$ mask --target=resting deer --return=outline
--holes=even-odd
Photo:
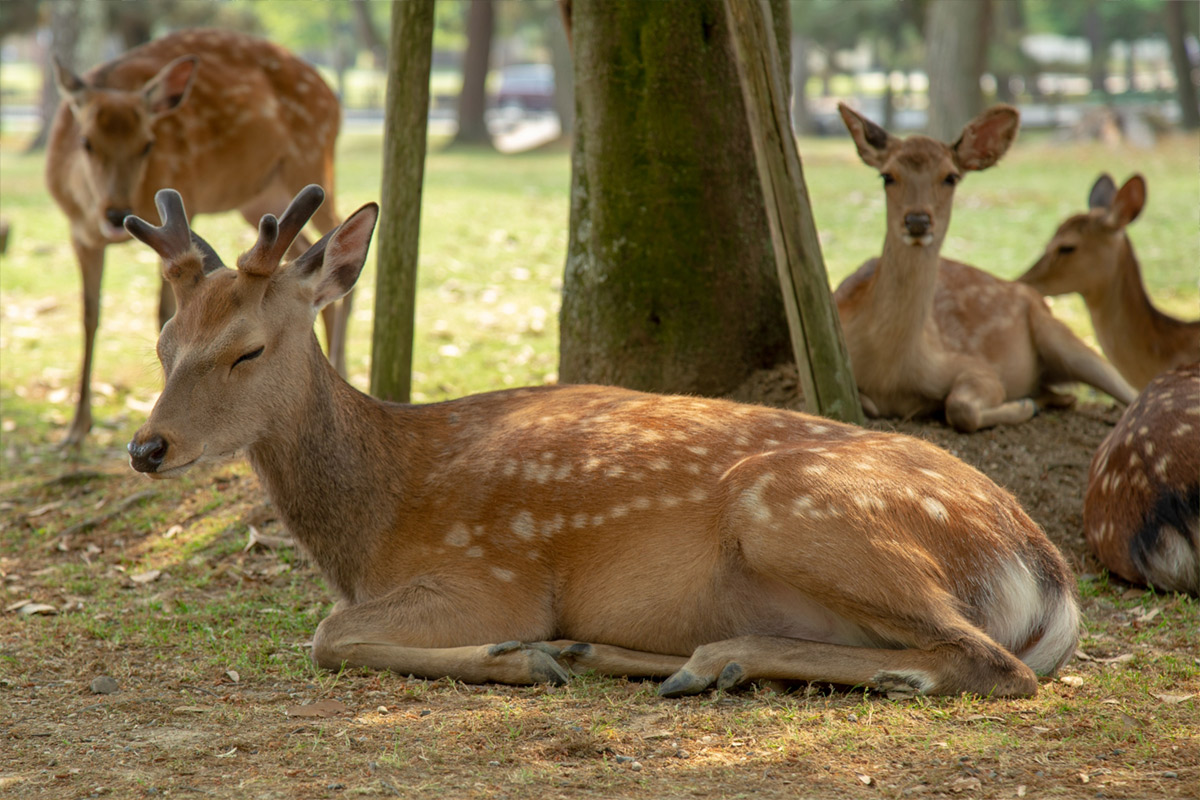
[[[159,479],[245,451],[286,526],[313,557],[340,599],[314,635],[313,656],[320,667],[364,666],[429,677],[515,684],[567,680],[569,668],[666,679],[660,693],[671,697],[762,678],[913,689],[932,694],[1028,695],[1073,652],[1078,618],[1071,575],[1057,551],[1009,494],[972,468],[925,442],[786,411],[690,397],[659,396],[601,386],[553,386],[502,391],[422,406],[381,402],[352,389],[324,359],[311,329],[317,310],[351,289],[362,268],[378,210],[370,203],[286,267],[278,259],[322,198],[316,186],[303,190],[280,219],[264,217],[258,243],[230,269],[191,231],[178,194],[160,192],[161,229],[132,217],[125,226],[162,256],[180,311],[162,330],[158,348],[167,383],[148,420],[128,445],[133,468]]]
[[[315,182],[332,187],[334,150],[341,114],[336,97],[314,69],[275,44],[229,31],[191,30],[162,37],[95,68],[81,78],[56,63],[55,75],[64,99],[54,121],[47,150],[46,181],[51,195],[69,219],[71,241],[82,273],[84,346],[77,405],[64,445],[78,446],[91,428],[91,377],[106,246],[128,239],[122,224],[128,214],[150,214],[156,190],[171,185],[183,194],[195,214],[239,209],[253,226],[264,213],[279,212],[302,186]],[[331,358],[344,373],[344,338],[349,312],[348,300],[324,314]],[[339,223],[331,202],[312,221],[324,233]],[[174,312],[174,298],[164,282],[159,302],[159,325]]]
[[[1083,513],[1087,542],[1108,569],[1129,581],[1200,596],[1200,445],[1200,364],[1195,363],[1163,372],[1151,380],[1098,449],[1091,463]]]
[[[1110,175],[1102,174],[1089,192],[1089,213],[1074,215],[1061,224],[1046,247],[1044,255],[1019,279],[1046,296],[1079,292],[1086,303],[1100,347],[1109,360],[1134,387],[1141,389],[1157,374],[1172,367],[1200,361],[1200,321],[1184,322],[1155,309],[1143,284],[1139,263],[1125,229],[1140,213],[1146,201],[1146,184],[1143,176],[1135,174],[1118,191]]]
[[[864,409],[869,416],[908,417],[944,410],[947,421],[958,430],[970,432],[993,425],[1022,423],[1034,416],[1038,402],[1067,406],[1071,396],[1054,393],[1050,385],[1082,380],[1128,404],[1136,394],[1112,367],[1052,316],[1043,299],[1027,286],[997,279],[979,269],[938,256],[949,226],[954,189],[966,171],[987,169],[998,161],[1015,138],[1019,122],[1017,112],[1009,106],[994,106],[969,123],[951,146],[920,135],[900,140],[843,104],[838,107],[864,163],[881,171],[886,196],[887,224],[882,256],[869,260],[841,283],[834,295]]]

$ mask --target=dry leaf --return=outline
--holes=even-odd
[[[231,757],[237,753],[237,747],[235,746],[228,751],[224,753],[214,755],[217,758],[227,758]]]
[[[1196,696],[1195,694],[1178,695],[1168,694],[1154,694],[1153,696],[1162,701],[1169,704],[1180,704]]]
[[[1077,776],[1080,782],[1085,784],[1090,782],[1090,777],[1085,773],[1078,773]]]
[[[1135,656],[1131,653],[1127,653],[1108,658],[1098,658],[1094,659],[1097,663],[1108,664],[1115,664],[1126,663],[1133,660]]]
[[[1083,678],[1078,676],[1062,676],[1059,680],[1060,682],[1069,686],[1077,688],[1082,686],[1084,682]]]
[[[10,613],[18,610],[23,607],[32,603],[32,599],[22,599],[11,604],[5,607],[5,613]]]
[[[1027,789],[1026,785],[1017,785],[1016,793],[1018,798],[1022,798],[1026,796]]]
[[[129,576],[129,579],[136,584],[143,585],[156,581],[162,576],[162,570],[150,570],[145,572],[140,573]]]
[[[950,783],[950,789],[956,793],[960,793],[964,791],[979,791],[982,785],[980,779],[973,777],[961,777]]]
[[[173,713],[206,713],[212,710],[211,707],[199,706],[188,706],[180,706],[173,709]]]
[[[238,672],[234,670],[230,669],[225,672],[225,675],[234,683],[240,682],[240,676]]]
[[[1151,609],[1134,619],[1134,625],[1143,625],[1148,623],[1151,621],[1161,613],[1161,607],[1156,607]]]
[[[170,539],[179,534],[183,532],[182,525],[177,524],[172,526],[162,534],[164,538]]]
[[[17,612],[21,616],[44,615],[57,615],[59,612],[55,606],[39,603],[27,603],[20,606]]]
[[[26,519],[34,519],[43,515],[63,505],[63,501],[60,500],[44,504],[32,510],[26,514]]]
[[[873,779],[869,776],[865,774],[860,773],[856,773],[856,776],[859,781],[865,785],[869,786],[873,784]]]
[[[285,709],[285,714],[290,717],[309,717],[313,718],[320,717],[329,717],[349,710],[349,708],[339,701],[327,699],[310,704],[289,707]]]

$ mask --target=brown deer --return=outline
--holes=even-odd
[[[317,562],[340,599],[314,635],[314,660],[329,670],[348,664],[475,682],[524,683],[567,680],[569,668],[667,679],[659,691],[671,697],[756,679],[806,680],[946,693],[1026,696],[1073,653],[1078,618],[1071,574],[1057,551],[1009,494],[966,464],[925,442],[780,410],[691,397],[651,395],[613,387],[563,385],[502,391],[422,406],[382,402],[354,390],[323,358],[311,327],[317,311],[351,288],[361,271],[378,210],[367,204],[301,256],[281,268],[278,259],[322,198],[316,186],[303,190],[280,219],[264,217],[258,244],[230,270],[190,229],[178,194],[160,192],[161,229],[131,217],[125,227],[162,256],[180,311],[162,330],[158,350],[167,383],[148,420],[129,443],[132,467],[154,478],[171,477],[244,450],[289,530]]]
[[[45,176],[50,193],[69,219],[71,241],[82,273],[84,346],[77,406],[64,445],[79,445],[91,427],[91,375],[106,246],[129,238],[121,224],[129,213],[150,214],[156,190],[171,185],[183,194],[195,214],[239,210],[253,226],[264,213],[280,212],[300,188],[315,181],[332,187],[334,150],[341,117],[337,99],[315,70],[277,45],[230,31],[192,30],[169,35],[134,49],[80,77],[56,63],[56,79],[64,98],[50,131]],[[350,298],[324,314],[331,358],[344,373],[344,341]],[[324,233],[339,222],[331,202],[312,221]],[[160,326],[174,312],[174,298],[164,282],[159,305]]]
[[[1143,284],[1140,266],[1125,228],[1138,217],[1146,201],[1146,185],[1144,177],[1135,173],[1118,191],[1110,175],[1102,174],[1091,188],[1088,213],[1073,215],[1061,224],[1046,247],[1044,255],[1019,279],[1046,296],[1079,292],[1086,303],[1101,350],[1127,381],[1140,390],[1157,374],[1172,367],[1200,361],[1200,321],[1184,322],[1161,312],[1152,303]]]
[[[871,416],[908,417],[942,411],[952,427],[969,433],[992,425],[1021,423],[1033,417],[1039,403],[1068,406],[1072,398],[1052,391],[1051,385],[1081,380],[1128,404],[1136,394],[1114,369],[1052,316],[1042,297],[1024,285],[1001,280],[971,266],[938,256],[948,229],[955,187],[967,171],[987,169],[999,160],[1015,138],[1020,120],[1015,108],[995,105],[970,122],[951,146],[918,134],[901,140],[843,104],[838,107],[865,164],[880,170],[886,195],[887,225],[882,255],[868,261],[840,284],[834,295],[865,412]]]
[[[1200,364],[1195,363],[1166,371],[1153,378],[1097,450],[1091,463],[1083,513],[1087,543],[1109,570],[1131,582],[1200,595]]]

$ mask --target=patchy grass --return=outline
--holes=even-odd
[[[1199,784],[1200,606],[1195,599],[1132,589],[1089,567],[1076,531],[1055,528],[1056,541],[1080,568],[1085,624],[1078,657],[1034,699],[994,701],[971,697],[898,700],[816,686],[782,694],[765,686],[674,701],[659,700],[650,684],[582,675],[563,688],[482,687],[355,670],[334,674],[314,670],[305,644],[333,601],[318,572],[289,546],[269,539],[285,535],[244,462],[201,471],[180,480],[149,484],[127,470],[122,446],[149,410],[161,378],[153,358],[156,264],[147,249],[125,244],[109,252],[97,369],[97,429],[77,459],[65,463],[53,446],[69,418],[79,352],[78,279],[63,220],[41,188],[41,159],[18,155],[21,141],[1,139],[4,215],[15,227],[0,273],[0,423],[3,433],[0,485],[0,563],[5,611],[0,617],[0,795],[19,798],[184,796],[263,797],[451,796],[456,797],[807,797],[886,796],[1194,798]],[[568,164],[563,152],[517,156],[433,152],[427,167],[414,387],[421,400],[553,379],[556,361],[558,291],[566,243]],[[1172,139],[1148,153],[1024,139],[998,169],[969,177],[962,187],[947,253],[1012,277],[1031,264],[1061,217],[1081,209],[1096,173],[1109,169],[1119,181],[1135,168],[1148,175],[1151,201],[1132,233],[1156,302],[1179,315],[1196,317],[1195,137]],[[837,281],[880,247],[883,207],[878,181],[844,139],[801,143],[831,280]],[[344,214],[376,196],[378,138],[347,134],[340,143],[338,208]],[[352,380],[366,389],[374,264],[360,283],[350,347]],[[233,214],[201,218],[195,226],[228,258],[251,244],[252,231]],[[1016,432],[980,435],[979,465],[992,474],[1029,445]],[[297,706],[326,698],[344,705],[326,717],[296,716]],[[1081,304],[1055,304],[1081,335],[1091,336]],[[1074,484],[1042,491],[1076,493],[1088,450],[1072,449]],[[115,679],[119,692],[93,695],[90,682],[103,674]],[[55,612],[26,616],[10,606],[26,599]],[[251,526],[275,546],[245,548]],[[1040,437],[1060,423],[1046,414],[1031,435]],[[1042,519],[1035,492],[1021,498]],[[969,456],[961,436],[946,444]]]

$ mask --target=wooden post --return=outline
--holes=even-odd
[[[858,424],[863,422],[862,410],[820,248],[810,202],[782,88],[781,63],[774,35],[770,35],[770,7],[765,0],[725,0],[764,201],[801,385],[809,412]]]
[[[421,199],[427,135],[434,8],[434,0],[409,0],[392,4],[381,197],[381,212],[376,240],[377,268],[370,382],[370,393],[382,399],[405,402],[410,398]]]

